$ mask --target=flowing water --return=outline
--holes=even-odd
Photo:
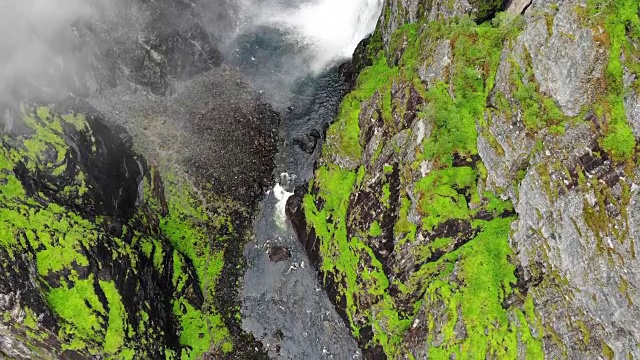
[[[241,294],[243,305],[243,328],[261,340],[271,357],[287,359],[359,359],[361,354],[347,327],[334,309],[285,214],[286,202],[295,187],[305,184],[313,175],[314,165],[320,153],[326,128],[336,115],[339,104],[347,89],[339,69],[339,64],[349,59],[359,42],[374,30],[382,5],[382,0],[328,0],[306,1],[275,0],[245,1],[239,3],[236,35],[227,44],[226,54],[229,61],[240,69],[254,85],[282,114],[279,154],[277,158],[277,184],[265,197],[254,225],[254,238],[246,247],[244,253],[248,266]]]

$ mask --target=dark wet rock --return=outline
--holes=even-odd
[[[317,240],[313,231],[311,233],[307,233],[307,225],[302,204],[302,200],[306,192],[307,186],[303,185],[296,188],[294,194],[288,199],[286,207],[286,216],[290,221],[293,229],[297,235],[298,240],[304,249],[312,265],[316,267],[319,265],[319,250]]]
[[[98,285],[99,280],[112,284],[119,293],[127,317],[133,324],[140,319],[140,304],[153,304],[147,310],[149,327],[175,329],[175,320],[170,309],[175,289],[167,285],[166,277],[171,275],[152,267],[138,268],[132,264],[138,261],[139,250],[129,255],[114,255],[114,251],[130,245],[142,232],[149,235],[160,232],[156,227],[146,226],[148,219],[132,219],[133,214],[139,211],[136,204],[138,184],[147,170],[132,159],[136,156],[102,122],[96,113],[83,119],[76,117],[62,133],[55,133],[55,127],[51,127],[58,115],[40,109],[26,117],[37,121],[30,124],[37,133],[25,136],[13,135],[3,145],[3,151],[14,151],[30,141],[44,141],[47,146],[67,155],[66,170],[60,174],[40,166],[47,165],[37,153],[22,153],[20,160],[28,164],[18,178],[35,190],[21,201],[7,193],[3,199],[2,208],[8,216],[5,231],[20,239],[15,221],[23,216],[32,223],[21,231],[37,235],[26,236],[27,241],[23,248],[7,247],[12,253],[4,253],[2,264],[8,264],[6,273],[10,274],[1,291],[5,296],[13,294],[19,297],[18,308],[38,318],[35,324],[26,323],[35,331],[45,331],[58,334],[52,351],[63,358],[84,358],[87,348],[80,348],[76,356],[74,351],[62,353],[60,347],[67,341],[69,321],[76,326],[66,313],[59,314],[60,309],[50,292],[53,288],[61,291],[78,283],[94,281],[96,301],[105,309],[116,305],[113,298],[108,299],[103,293],[104,285]],[[178,339],[173,335],[174,331],[137,335],[152,342],[138,350],[148,356],[160,356],[170,349],[178,349]],[[69,265],[45,262],[44,255],[47,251],[56,251],[56,246],[77,246],[74,260]],[[33,216],[24,214],[27,209],[32,214],[51,217],[46,221],[60,221],[68,225],[70,234],[82,234],[87,237],[77,239],[65,233],[55,233],[61,229],[60,225],[39,225]],[[68,217],[52,206],[77,214],[78,218]],[[46,240],[50,236],[61,237],[60,244],[50,243]],[[90,220],[98,227],[94,230],[81,222]],[[122,237],[122,223],[127,224],[128,234]],[[30,336],[24,340],[16,338],[36,346]],[[160,237],[160,243],[170,248],[167,240]],[[93,334],[81,333],[83,339],[88,340]],[[131,159],[130,168],[120,166],[128,163],[125,159]],[[55,187],[63,185],[78,192]],[[193,306],[202,307],[196,298]],[[71,292],[68,301],[75,301]],[[58,142],[54,136],[58,136],[64,142]],[[50,132],[49,137],[44,137],[44,132]],[[95,301],[90,296],[84,301]],[[127,334],[126,342],[131,340]]]
[[[313,129],[308,133],[294,139],[294,144],[298,146],[304,152],[309,154],[313,154],[322,136],[317,130]]]
[[[306,254],[302,244],[289,224],[292,203],[299,191],[289,197],[284,210],[280,201],[283,191],[291,192],[295,188],[299,188],[312,177],[314,166],[321,150],[325,130],[334,117],[347,86],[344,79],[343,67],[336,67],[319,76],[300,79],[294,87],[292,105],[283,107],[281,129],[282,136],[276,161],[278,172],[281,186],[268,193],[261,206],[260,216],[255,219],[255,239],[246,246],[244,252],[248,265],[243,281],[242,299],[243,329],[251,332],[260,339],[269,356],[276,358],[303,358],[307,359],[348,358],[359,359],[362,355],[345,325],[345,321],[334,309],[330,300],[333,295],[323,292],[317,272],[313,265],[315,260]],[[287,248],[291,258],[277,262],[270,260],[268,249],[277,246]],[[259,48],[256,59],[263,55],[264,48]]]
[[[344,319],[336,313],[330,301],[332,294],[324,292],[319,282],[318,273],[292,229],[287,227],[279,232],[279,239],[269,237],[277,226],[274,219],[269,217],[258,217],[254,223],[256,239],[245,246],[248,267],[243,279],[242,300],[243,328],[259,337],[268,355],[272,357],[318,359],[330,357],[339,358],[344,357],[360,359],[362,354],[345,326]],[[261,213],[266,214],[273,214],[275,210],[275,199],[268,196],[262,204]],[[285,260],[273,262],[274,249],[279,250],[283,257],[291,256]],[[293,195],[289,199],[288,204],[292,204]]]
[[[285,247],[281,246],[271,246],[268,250],[269,257],[270,261],[274,262],[278,262],[285,261],[291,258],[291,253],[289,249]]]
[[[212,42],[192,4],[181,0],[173,2],[163,0],[154,2],[134,2],[118,10],[117,16],[98,23],[91,23],[80,29],[82,41],[94,41],[100,44],[99,55],[101,69],[97,72],[102,84],[113,87],[128,80],[146,88],[156,95],[164,95],[172,88],[174,80],[184,80],[221,65],[222,57],[221,53]]]
[[[127,320],[125,326],[141,321],[155,331],[129,333],[123,340],[124,345],[141,338],[149,346],[135,345],[136,350],[152,358],[163,356],[167,352],[179,352],[181,347],[177,336],[181,331],[181,315],[172,307],[178,301],[188,304],[198,311],[204,311],[206,304],[215,303],[235,346],[235,358],[259,355],[259,346],[239,328],[233,309],[236,305],[235,282],[219,282],[214,292],[204,294],[192,259],[174,250],[170,237],[172,222],[189,219],[175,219],[175,190],[175,177],[185,176],[178,173],[170,174],[170,186],[162,178],[167,168],[150,168],[145,158],[131,150],[131,140],[120,127],[115,133],[105,123],[99,112],[82,102],[83,113],[67,115],[51,108],[39,107],[23,116],[34,131],[24,134],[9,134],[4,137],[0,154],[14,154],[8,159],[17,165],[12,169],[3,170],[4,187],[16,180],[26,194],[22,204],[8,192],[1,201],[10,228],[2,228],[12,234],[6,241],[26,239],[22,250],[7,246],[2,257],[8,276],[3,282],[0,294],[19,297],[15,306],[20,311],[36,314],[39,330],[62,334],[49,351],[63,358],[74,358],[73,352],[60,353],[61,345],[68,341],[69,329],[79,325],[68,319],[60,320],[60,308],[50,304],[50,289],[64,289],[94,279],[97,299],[104,310],[116,306],[105,287],[112,283],[120,297]],[[250,225],[250,219],[241,213],[252,210],[251,203],[257,201],[257,189],[240,192],[244,197],[234,221],[232,231],[225,230],[212,223],[196,224],[192,231],[207,231],[213,234],[212,239],[227,239],[221,276],[226,279],[239,278],[241,259],[234,254],[244,243],[242,231]],[[71,233],[86,234],[84,238],[68,238],[54,225],[44,238],[39,221],[21,232],[15,227],[19,218],[33,216],[34,212],[69,225]],[[75,246],[78,252],[68,265],[44,265],[43,253],[56,250],[56,246]],[[216,189],[202,187],[199,196],[227,196],[233,203],[235,194]],[[61,236],[75,245],[47,243],[48,236]],[[36,341],[14,333],[16,341],[38,347]],[[265,178],[272,170],[272,160],[259,166]],[[64,209],[74,216],[70,220],[55,209]],[[255,179],[239,178],[238,183],[255,183]],[[148,249],[140,246],[150,238],[154,239]],[[86,348],[80,348],[80,355],[96,344],[92,343]],[[95,314],[106,320],[115,315]],[[52,270],[43,273],[43,266],[53,266]],[[185,201],[200,201],[193,195]],[[86,342],[91,334],[81,333]],[[180,285],[171,279],[182,278]],[[90,221],[95,227],[90,226],[82,221]],[[30,148],[41,152],[26,152]],[[216,211],[231,211],[220,207]],[[112,331],[105,326],[101,331]]]

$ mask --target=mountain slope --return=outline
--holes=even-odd
[[[640,57],[638,3],[633,1],[554,1],[512,2],[511,13],[501,13],[481,25],[476,22],[491,18],[502,6],[485,2],[387,0],[377,29],[355,65],[362,68],[353,90],[344,100],[337,119],[329,130],[315,177],[302,201],[307,231],[301,238],[321,272],[324,284],[369,358],[504,358],[622,358],[640,356],[639,294],[640,274],[635,249],[639,239],[637,142],[639,117],[637,93]]]
[[[271,185],[279,117],[239,75],[222,64],[219,51],[209,37],[191,3],[179,1],[134,1],[97,8],[114,12],[61,27],[59,32],[30,34],[50,41],[51,59],[43,67],[30,78],[11,78],[12,98],[0,98],[0,266],[5,275],[0,282],[0,358],[25,359],[79,359],[92,358],[137,359],[264,358],[260,343],[241,330],[237,291],[244,264],[241,250],[251,235],[251,221],[259,200]]]

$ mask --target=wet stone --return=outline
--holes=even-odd
[[[270,248],[268,252],[270,261],[273,262],[280,262],[285,261],[291,258],[291,253],[289,249],[285,247],[281,246],[274,246]]]
[[[320,133],[316,130],[312,130],[311,132],[300,137],[294,139],[294,144],[298,146],[301,150],[308,154],[313,154],[321,137]]]

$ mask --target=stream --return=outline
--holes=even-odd
[[[382,0],[359,0],[346,3],[338,0],[325,0],[297,2],[268,0],[257,3],[250,1],[241,2],[239,13],[242,15],[234,39],[226,45],[227,60],[244,74],[256,89],[264,95],[281,115],[279,151],[276,160],[276,186],[266,194],[259,207],[259,214],[254,222],[254,236],[244,249],[247,266],[241,292],[243,322],[242,327],[262,342],[270,357],[288,359],[360,359],[362,355],[344,322],[335,310],[306,254],[285,214],[286,203],[296,187],[304,185],[313,177],[315,163],[320,155],[326,129],[336,116],[340,102],[348,89],[339,65],[348,61],[359,42],[374,30],[382,5]]]

